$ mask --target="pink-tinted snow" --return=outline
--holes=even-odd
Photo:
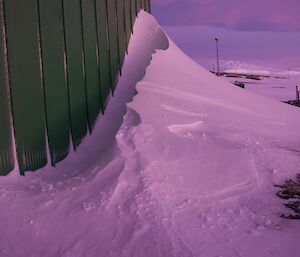
[[[141,12],[137,21],[123,72],[115,96],[109,104],[106,114],[98,120],[94,134],[86,138],[82,146],[56,169],[48,167],[34,174],[20,177],[15,173],[0,180],[0,257],[97,257],[101,256],[132,257],[299,257],[300,222],[285,220],[279,217],[285,210],[281,201],[275,196],[276,190],[272,184],[281,182],[300,171],[300,128],[299,109],[236,87],[228,82],[213,75],[187,57],[167,38],[151,15]],[[144,77],[144,71],[155,49],[155,53]],[[140,80],[136,86],[137,94],[133,97],[135,83]]]

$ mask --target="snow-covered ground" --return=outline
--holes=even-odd
[[[55,169],[48,167],[36,173],[20,178],[16,172],[0,180],[0,257],[91,257],[108,256],[145,257],[298,257],[300,250],[300,222],[279,218],[286,211],[281,200],[275,196],[276,190],[272,184],[282,182],[300,172],[300,109],[239,88],[224,80],[213,75],[183,54],[172,41],[167,38],[151,15],[141,12],[135,27],[124,69],[115,96],[109,103],[106,114],[99,119],[93,134],[84,141],[78,152],[73,154]],[[154,55],[143,79],[143,72],[156,48]],[[137,94],[132,98],[135,92],[134,85],[139,80],[136,86]]]
[[[287,101],[296,99],[296,88],[297,84],[300,88],[300,75],[296,74],[290,75],[285,75],[285,77],[282,73],[276,74],[272,74],[269,70],[265,70],[264,74],[271,77],[262,78],[260,81],[250,79],[242,78],[232,78],[228,77],[224,79],[232,83],[236,81],[243,82],[245,85],[245,89],[258,94],[271,98],[281,101]],[[253,71],[248,69],[244,70],[234,70],[234,69],[229,72],[237,72],[237,73],[241,72],[245,74],[249,74],[264,75],[257,70]]]
[[[296,99],[296,86],[300,86],[300,69],[296,68],[288,70],[285,70],[281,68],[276,68],[268,66],[264,66],[252,65],[245,63],[231,62],[224,64],[223,62],[223,67],[226,67],[226,65],[231,68],[224,70],[225,72],[252,75],[262,75],[261,80],[256,80],[244,78],[234,78],[226,77],[225,79],[233,84],[236,81],[243,82],[246,89],[258,94],[268,97],[281,101],[287,101]]]

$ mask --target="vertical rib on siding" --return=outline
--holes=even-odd
[[[66,47],[67,65],[68,87],[71,121],[71,130],[73,145],[76,150],[78,146],[87,132],[87,124],[88,120],[87,115],[87,101],[85,80],[84,57],[83,46],[82,23],[81,4],[80,0],[64,0],[64,15],[65,35]]]
[[[94,125],[98,115],[100,111],[101,101],[100,83],[99,68],[99,60],[98,45],[96,19],[95,0],[86,0],[82,2],[82,10],[83,28],[84,50],[85,66],[86,82],[87,96],[88,116],[88,120],[89,128],[92,129]]]
[[[140,11],[141,9],[141,0],[136,0],[137,11],[137,15]]]
[[[146,0],[147,2],[147,10],[150,14],[151,12],[151,0]]]
[[[119,49],[120,65],[119,63],[121,69],[122,67],[124,62],[126,50],[126,35],[125,19],[124,8],[124,4],[123,0],[116,0],[117,8],[117,26],[118,32],[117,36],[118,36]]]
[[[137,13],[136,4],[136,0],[130,0],[131,2],[131,12],[132,22],[132,26],[134,26],[135,21]]]
[[[104,113],[104,109],[107,103],[108,97],[112,88],[111,72],[110,57],[110,50],[108,32],[108,21],[107,4],[107,0],[96,0],[97,25],[98,41],[99,60],[100,68],[99,66],[100,72],[101,98],[102,106],[102,110]]]
[[[51,158],[51,164],[54,165],[66,157],[69,151],[70,139],[70,122],[68,96],[67,81],[65,70],[65,57],[64,38],[63,15],[63,8],[61,0],[39,0],[40,18],[41,43],[42,49],[43,70],[46,110],[47,130],[49,150]]]
[[[13,170],[14,166],[14,162],[12,142],[11,125],[11,116],[9,104],[9,86],[7,64],[6,47],[4,22],[3,1],[1,0],[0,3],[0,175],[6,175]]]
[[[117,18],[117,13],[116,15],[117,9],[116,4],[116,0],[107,0],[108,16],[108,26],[109,36],[110,54],[111,74],[112,88],[115,89],[117,82],[120,65],[119,46],[118,39]]]
[[[12,103],[15,136],[17,155],[21,175],[28,170],[35,170],[42,167],[47,164],[45,133],[44,93],[43,92],[41,73],[38,16],[37,0],[4,0],[6,23],[6,28],[8,55],[8,62],[9,66]]]
[[[124,9],[125,23],[126,39],[126,48],[128,48],[129,44],[129,42],[132,30],[131,15],[131,11],[130,0],[124,0]]]

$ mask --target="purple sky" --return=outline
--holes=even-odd
[[[162,25],[166,26],[183,25],[208,25],[234,29],[243,30],[253,30],[290,31],[300,31],[300,0],[152,0],[152,5],[153,13]]]
[[[220,37],[220,54],[223,61],[227,62],[231,60],[253,64],[260,64],[270,66],[293,67],[300,66],[300,0],[184,0],[152,0],[152,10],[153,14],[178,46],[194,59],[203,65],[207,66],[211,66],[215,57],[215,46],[214,37]]]
[[[296,67],[300,67],[300,32],[264,31],[247,31],[227,29],[208,26],[196,25],[192,26],[176,26],[164,27],[169,36],[175,41],[178,46],[182,49],[190,56],[205,67],[210,68],[214,61],[216,55],[214,38],[217,36],[220,40],[219,45],[221,60],[231,63],[232,60],[244,63],[260,65],[264,65],[268,67],[289,68]]]

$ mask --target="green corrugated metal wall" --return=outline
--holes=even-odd
[[[139,0],[136,0],[137,12],[139,12],[139,11],[142,7],[141,3],[143,2]]]
[[[82,1],[83,32],[85,69],[86,75],[87,104],[88,110],[88,124],[91,132],[101,108],[100,74],[99,71],[99,54],[97,33],[96,18],[95,14],[96,12],[96,2],[93,0]]]
[[[108,31],[109,37],[110,53],[111,75],[112,86],[112,90],[114,91],[117,83],[118,78],[118,74],[120,67],[119,45],[118,35],[117,16],[117,5],[116,0],[108,0],[107,2],[108,18]]]
[[[121,68],[123,65],[124,60],[126,51],[126,35],[125,16],[124,11],[125,9],[123,0],[116,0],[117,6],[117,18],[118,16],[117,22],[118,34],[119,52],[119,64]]]
[[[100,80],[101,102],[102,110],[103,112],[106,105],[108,97],[111,90],[112,81],[111,78],[110,52],[108,32],[108,20],[107,5],[107,1],[100,0],[96,0],[96,16],[97,20],[96,27],[97,25],[98,42],[99,64],[100,65],[99,69],[100,75]]]
[[[83,24],[81,8],[81,0],[63,0],[64,6],[63,5],[64,16],[65,34],[66,52],[67,72],[68,82],[68,87],[69,103],[71,122],[71,132],[74,150],[76,149],[87,132],[88,115],[87,100],[87,94],[85,67],[83,47]]]
[[[134,25],[137,14],[137,9],[135,8],[137,8],[136,4],[136,0],[127,0],[130,1],[131,5],[131,12],[132,24]]]
[[[10,129],[11,117],[9,108],[9,91],[7,67],[6,48],[6,44],[4,36],[5,35],[4,26],[3,4],[2,0],[0,2],[0,64],[0,122],[1,126],[0,133],[0,175],[6,175],[14,168],[14,164],[12,144],[11,139],[12,139],[11,128]]]
[[[8,0],[4,1],[5,13],[5,19],[7,43],[8,57],[9,75],[12,104],[12,108],[15,136],[18,163],[21,174],[26,170],[35,170],[47,164],[46,145],[45,118],[44,98],[41,67],[38,20],[38,8],[36,0]]]
[[[126,49],[128,48],[130,36],[131,36],[132,29],[131,12],[131,2],[128,0],[126,1],[124,1],[124,14],[125,24],[126,42]]]
[[[44,94],[45,96],[46,112],[47,132],[49,148],[51,159],[51,164],[53,165],[63,159],[68,154],[70,143],[70,121],[68,99],[68,92],[65,68],[65,50],[64,37],[63,14],[62,0],[39,0],[40,20],[40,25],[43,67]]]
[[[104,112],[107,102],[117,83],[125,57],[136,16],[141,8],[150,12],[150,0],[0,0],[0,147],[0,175],[6,175],[14,169],[14,163],[18,163],[20,174],[39,169],[48,163],[48,151],[52,166],[67,157],[71,144],[75,151],[88,131],[91,132],[99,114]]]

